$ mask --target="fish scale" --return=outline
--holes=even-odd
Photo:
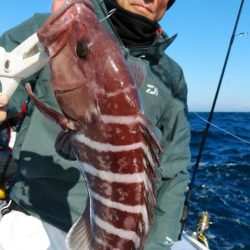
[[[57,112],[46,106],[35,97],[29,84],[26,88],[35,105],[45,116],[59,124],[63,130],[59,135],[56,141],[56,150],[63,158],[77,159],[81,171],[87,183],[89,197],[84,213],[68,232],[67,243],[69,249],[101,249],[142,249],[152,222],[154,209],[156,202],[156,192],[155,183],[156,179],[155,162],[159,160],[155,151],[161,149],[159,144],[148,127],[148,123],[143,115],[136,84],[141,84],[144,78],[145,72],[142,68],[136,65],[128,66],[124,59],[119,46],[113,38],[102,26],[97,20],[92,3],[88,0],[65,0],[59,8],[55,10],[38,32],[38,38],[50,57],[50,65],[52,77],[52,88],[63,114]],[[85,46],[80,51],[79,46]]]

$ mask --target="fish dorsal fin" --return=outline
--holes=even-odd
[[[162,167],[160,159],[158,155],[158,152],[164,153],[163,149],[161,145],[152,131],[150,127],[150,122],[143,114],[142,117],[144,122],[141,125],[141,130],[143,133],[145,142],[149,149],[149,151],[155,162],[157,163],[161,170],[162,170]],[[158,176],[156,171],[155,170],[154,165],[149,166],[151,167],[153,175],[151,176],[155,176],[158,180]],[[148,161],[149,163],[151,162],[149,161]]]
[[[72,250],[78,250],[80,249],[85,250],[89,250],[90,248],[91,233],[90,214],[90,204],[89,199],[88,197],[87,205],[84,212],[81,216],[73,225],[69,231],[67,235],[66,240],[67,249]]]
[[[127,66],[131,75],[132,78],[138,89],[141,86],[145,79],[146,73],[146,71],[144,67],[140,64],[135,62],[129,61],[127,62]]]
[[[67,160],[77,160],[75,155],[74,152],[71,142],[71,137],[73,132],[69,130],[70,131],[61,131],[57,137],[56,140],[55,144],[56,152],[62,157]]]

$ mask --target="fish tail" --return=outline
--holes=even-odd
[[[89,250],[92,236],[91,232],[90,215],[90,205],[89,198],[84,212],[80,218],[76,221],[70,229],[66,237],[66,241],[67,249],[70,250],[78,250],[80,249],[85,250]]]

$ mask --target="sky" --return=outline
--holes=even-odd
[[[160,23],[165,32],[170,36],[178,34],[176,39],[165,52],[171,57],[182,67],[188,87],[188,105],[190,111],[209,111],[211,107],[226,55],[241,1],[242,0],[176,0],[176,2],[166,14]],[[243,32],[248,32],[248,35],[240,36],[236,36],[232,48],[216,106],[214,111],[233,111],[250,112],[250,0],[245,0],[240,20],[238,26],[236,34]],[[0,35],[4,32],[20,23],[38,12],[50,12],[52,0],[39,0],[33,1],[29,0],[9,0],[1,4],[0,13]]]

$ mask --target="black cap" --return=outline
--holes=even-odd
[[[169,0],[167,7],[168,10],[173,4],[174,4],[175,0]]]

